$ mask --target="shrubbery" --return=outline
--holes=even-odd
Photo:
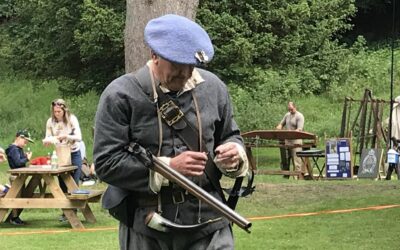
[[[4,24],[8,34],[8,41],[3,42],[9,49],[6,54],[0,55],[9,59],[15,70],[31,71],[36,76],[47,78],[53,78],[66,77],[72,79],[65,85],[61,86],[62,90],[77,95],[92,90],[101,91],[108,82],[123,71],[123,36],[125,1],[94,1],[90,0],[78,1],[60,0],[56,1],[50,0],[32,1],[16,0],[13,7],[14,11],[13,17]]]
[[[339,64],[344,61],[345,55],[353,52],[336,41],[340,34],[350,28],[348,21],[355,12],[354,0],[293,1],[289,0],[278,1],[268,0],[247,1],[243,0],[201,0],[197,15],[197,19],[208,31],[215,45],[216,56],[209,68],[214,71],[228,84],[250,88],[267,82],[276,92],[282,90],[278,95],[273,94],[274,99],[279,96],[285,98],[291,95],[325,92],[332,85],[340,84]],[[51,78],[66,77],[73,80],[62,86],[62,91],[80,94],[91,89],[100,92],[109,81],[122,73],[124,68],[123,41],[123,34],[125,15],[125,1],[93,0],[70,1],[64,0],[54,1],[50,0],[30,1],[17,0],[12,7],[14,15],[7,23],[9,54],[14,68],[33,71],[36,75]],[[283,86],[278,86],[281,82],[269,81],[270,75],[283,80]]]

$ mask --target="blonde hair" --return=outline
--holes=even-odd
[[[71,114],[69,109],[67,105],[66,104],[65,100],[61,99],[56,99],[51,102],[50,110],[51,112],[51,117],[53,122],[57,122],[57,120],[55,116],[54,115],[54,107],[57,106],[61,108],[64,112],[63,118],[63,122],[67,125],[71,125]]]

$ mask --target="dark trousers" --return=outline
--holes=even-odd
[[[398,164],[389,163],[389,165],[387,173],[386,180],[391,180],[391,176],[393,172],[393,169],[397,175],[399,180],[400,180],[399,172],[398,168]]]
[[[166,239],[162,239],[149,237],[137,232],[121,223],[120,222],[119,233],[120,250],[197,250],[201,249],[214,250],[230,250],[234,249],[232,232],[230,226],[223,228],[200,239],[193,241],[187,233],[178,232],[174,234],[170,234],[170,237],[166,237]]]
[[[72,175],[74,180],[79,187],[79,183],[81,174],[82,162],[81,153],[78,149],[78,151],[74,152],[71,153],[71,163],[73,166],[77,166],[78,168],[73,172],[70,174]],[[58,179],[59,179],[60,186],[63,192],[67,194],[68,190],[63,180],[59,177]]]

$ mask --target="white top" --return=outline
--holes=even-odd
[[[81,154],[82,161],[86,156],[86,147],[84,142],[83,140],[79,142],[79,146]]]
[[[71,143],[71,152],[75,152],[80,150],[79,143],[82,139],[81,131],[77,117],[71,113],[70,120],[71,124],[66,124],[63,122],[59,122],[55,121],[51,118],[48,119],[46,125],[46,136],[43,142],[50,142],[54,144],[61,143]],[[60,141],[55,138],[60,135],[66,135],[67,139],[60,142]]]

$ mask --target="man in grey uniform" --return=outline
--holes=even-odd
[[[292,101],[288,102],[288,111],[283,118],[276,128],[278,130],[282,129],[298,131],[303,131],[304,125],[304,118],[303,114],[298,111],[297,110],[296,105]],[[296,152],[300,151],[303,149],[300,147],[296,147],[292,149],[289,149],[289,155],[292,157],[296,171],[303,171],[303,165],[302,161],[300,157],[297,157]],[[302,140],[300,139],[296,139],[298,140],[286,140],[286,145],[298,145],[302,144]]]
[[[111,82],[101,95],[95,121],[94,158],[97,176],[109,185],[103,199],[103,205],[107,208],[111,208],[127,200],[128,212],[133,211],[133,221],[121,221],[119,232],[120,249],[233,249],[233,237],[229,222],[211,208],[161,176],[145,167],[141,159],[130,153],[127,147],[132,141],[149,150],[162,161],[194,182],[218,199],[223,200],[211,179],[219,181],[222,174],[234,178],[246,175],[248,168],[248,163],[239,129],[233,118],[232,108],[226,85],[214,73],[195,67],[203,65],[212,59],[214,52],[210,38],[203,28],[194,22],[184,17],[176,15],[165,15],[150,21],[145,28],[144,35],[151,57],[147,64],[136,72],[124,75]],[[167,96],[179,107],[188,123],[197,130],[199,141],[203,141],[205,146],[198,151],[190,150],[180,135],[180,128],[168,125],[163,116],[163,105],[159,104],[161,96]],[[163,231],[146,225],[146,216],[154,211],[165,219],[180,225],[192,225],[189,230],[178,227]],[[210,160],[214,162],[211,177],[206,170],[206,162]]]

